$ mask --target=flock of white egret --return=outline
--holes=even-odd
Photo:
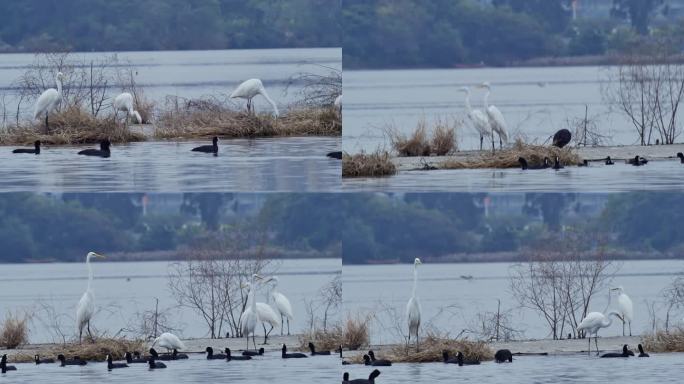
[[[589,345],[589,353],[591,350],[591,336],[593,335],[595,340],[597,353],[599,353],[597,337],[600,329],[611,327],[613,320],[610,316],[614,316],[621,320],[623,327],[623,337],[626,334],[625,329],[626,325],[629,330],[629,336],[632,336],[631,323],[634,315],[633,304],[630,298],[625,292],[623,286],[609,288],[609,299],[606,311],[602,312],[589,312],[580,323],[576,330],[580,331],[584,331],[588,337]],[[417,352],[419,349],[419,332],[421,321],[421,307],[417,293],[418,277],[418,266],[422,264],[420,258],[415,258],[413,265],[413,277],[412,294],[408,301],[406,308],[406,316],[408,328],[408,343],[410,344],[412,336],[414,338]],[[613,292],[617,292],[617,305],[615,309],[611,308]]]
[[[483,142],[485,137],[491,137],[492,151],[495,151],[495,134],[499,137],[500,149],[504,147],[502,146],[508,143],[509,137],[508,135],[507,124],[503,115],[499,109],[494,105],[490,105],[488,100],[491,93],[491,85],[488,81],[476,86],[476,89],[486,89],[483,98],[483,110],[472,108],[470,101],[471,91],[469,87],[460,87],[459,91],[465,93],[465,98],[466,114],[472,125],[479,134],[480,138],[480,150],[483,150]]]
[[[62,72],[58,72],[55,77],[56,88],[50,88],[44,91],[37,99],[34,106],[34,119],[45,118],[45,132],[48,133],[49,129],[49,115],[58,110],[63,98],[63,81],[65,77]],[[241,83],[230,95],[231,99],[236,98],[245,99],[247,102],[247,111],[254,114],[254,108],[252,102],[253,98],[259,95],[263,96],[272,107],[275,116],[279,117],[279,111],[277,105],[269,96],[261,80],[256,78],[252,78]],[[113,101],[112,106],[115,113],[115,120],[118,116],[118,112],[126,112],[125,126],[127,126],[131,116],[135,117],[138,124],[142,123],[142,119],[140,115],[134,108],[134,99],[131,93],[125,92],[116,96]],[[341,97],[339,97],[339,107],[336,99],[336,107],[341,108]]]

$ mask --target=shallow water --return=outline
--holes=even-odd
[[[177,307],[168,287],[168,262],[125,262],[115,263],[98,261],[92,263],[95,277],[92,288],[95,292],[97,312],[92,323],[96,329],[113,334],[126,327],[135,326],[136,313],[155,309],[155,298],[159,298],[159,309],[168,311],[168,316],[174,326],[180,329],[179,336],[196,338],[207,336],[207,327],[198,315],[186,308]],[[68,338],[75,332],[75,307],[86,287],[87,279],[86,266],[82,263],[53,263],[49,264],[0,264],[0,319],[9,311],[26,310],[37,313],[30,326],[30,342],[35,343],[55,341],[53,332],[46,328],[45,315],[41,310],[43,303],[54,307]],[[305,300],[317,295],[319,289],[341,271],[340,259],[287,259],[272,265],[280,280],[279,291],[287,296],[292,304],[295,316],[290,328],[293,335],[306,329]],[[265,301],[265,290],[256,295],[257,301]],[[276,328],[272,334],[281,333]]]
[[[85,147],[45,146],[39,155],[11,154],[13,147],[0,147],[0,162],[3,176],[0,180],[0,191],[68,192],[129,191],[169,192],[250,191],[323,191],[338,190],[340,185],[341,161],[325,157],[328,152],[338,150],[341,144],[341,138],[321,137],[287,137],[289,138],[229,139],[219,141],[219,156],[190,151],[194,146],[209,144],[203,141],[161,142],[143,142],[112,146],[112,156],[107,159],[80,156],[76,153]]]
[[[580,67],[448,69],[358,71],[344,71],[344,150],[351,153],[375,150],[378,146],[389,148],[389,143],[383,135],[383,126],[393,123],[401,132],[412,132],[419,120],[424,119],[430,124],[436,117],[461,120],[465,117],[464,94],[457,91],[460,86],[474,86],[488,80],[492,85],[492,93],[489,100],[490,105],[496,105],[502,112],[507,122],[510,137],[520,135],[530,141],[543,142],[558,129],[568,128],[568,119],[584,117],[586,104],[589,109],[589,118],[593,117],[600,128],[600,132],[610,138],[603,145],[621,145],[634,144],[637,140],[636,132],[632,126],[622,115],[611,111],[610,105],[603,100],[602,92],[609,69],[593,66]],[[460,149],[479,149],[479,135],[472,127],[466,126],[457,133]],[[482,109],[484,91],[472,89],[471,104],[473,108]]]
[[[511,292],[509,274],[512,263],[479,263],[439,264],[425,263],[419,267],[418,295],[422,307],[421,326],[425,328],[432,325],[442,332],[448,332],[453,335],[459,334],[463,329],[477,329],[476,314],[487,311],[495,312],[500,298],[502,311],[511,310],[511,326],[523,332],[523,337],[539,339],[550,337],[542,316],[528,309],[522,309]],[[404,338],[396,332],[395,326],[405,328],[405,308],[412,289],[413,265],[402,264],[398,265],[343,265],[344,308],[347,313],[376,313],[376,319],[371,326],[371,344],[383,344],[401,342]],[[662,290],[676,277],[684,274],[684,260],[616,261],[621,268],[610,284],[623,287],[633,301],[634,311],[632,330],[634,335],[650,331],[650,322],[646,303],[661,299]],[[590,311],[604,311],[608,302],[607,288],[597,293],[590,305]],[[622,323],[616,320],[611,327],[600,332],[604,336],[622,335]],[[387,307],[396,309],[396,317],[390,316]],[[663,319],[662,307],[658,307],[656,313]],[[463,279],[462,276],[473,276],[470,280]]]
[[[122,62],[129,61],[137,71],[136,82],[144,91],[146,96],[163,106],[165,96],[170,95],[191,98],[214,94],[230,94],[239,83],[250,78],[260,78],[271,96],[281,108],[299,98],[298,92],[301,88],[301,84],[293,84],[288,91],[287,86],[290,77],[300,72],[309,72],[319,74],[326,74],[330,71],[322,66],[341,69],[342,52],[340,48],[315,48],[311,49],[266,49],[244,50],[134,52],[120,52],[116,55]],[[34,58],[34,54],[0,54],[0,93],[14,94],[16,90],[12,83],[22,75]],[[74,53],[76,57],[86,61],[103,59],[112,53]],[[257,110],[270,110],[270,107],[263,98],[257,96],[254,100]],[[23,116],[28,119],[32,111],[32,103],[25,102],[22,109]],[[7,103],[8,111],[14,111],[17,103],[8,98]],[[120,89],[112,89],[112,93],[120,92]],[[244,106],[244,101],[235,104]]]
[[[381,374],[376,383],[434,383],[438,382],[489,383],[614,383],[681,383],[680,371],[684,368],[684,354],[674,353],[672,354],[651,354],[651,358],[604,359],[582,355],[538,357],[514,357],[513,364],[498,364],[491,362],[485,362],[480,365],[459,367],[458,365],[438,363],[420,364],[394,364],[390,367],[379,367]],[[349,372],[352,379],[366,378],[373,369],[360,365],[344,366],[343,371]]]
[[[378,178],[345,178],[341,184],[344,191],[372,191],[376,190],[391,191],[422,192],[435,191],[464,192],[618,192],[641,190],[684,190],[684,166],[677,161],[650,161],[646,166],[638,167],[616,162],[615,166],[607,166],[599,162],[591,163],[589,167],[567,167],[557,171],[552,169],[523,171],[519,169],[474,169],[419,171],[402,171],[393,176]]]
[[[167,369],[149,370],[146,364],[132,364],[127,368],[107,370],[106,363],[90,363],[83,367],[69,366],[60,368],[58,364],[44,364],[37,366],[33,364],[16,364],[17,371],[0,374],[0,382],[30,382],[71,383],[75,381],[91,383],[99,382],[118,383],[142,382],[149,383],[196,383],[219,382],[244,382],[263,383],[268,381],[285,384],[310,383],[331,383],[340,381],[340,358],[323,356],[300,359],[282,359],[279,353],[273,352],[252,360],[227,362],[222,360],[207,361],[202,355],[191,355],[188,360],[166,361]]]

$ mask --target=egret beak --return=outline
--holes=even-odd
[[[100,258],[104,259],[107,258],[103,255],[93,252],[94,256]]]

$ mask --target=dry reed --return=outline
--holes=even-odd
[[[456,139],[456,125],[451,125],[445,120],[437,119],[430,130],[427,122],[423,119],[417,123],[416,128],[408,135],[401,132],[394,126],[387,126],[384,130],[393,148],[400,157],[430,156],[432,154],[440,156],[444,156],[457,150]]]
[[[9,311],[0,329],[0,347],[8,349],[14,349],[21,345],[28,343],[28,320],[27,316],[20,316]]]
[[[362,152],[357,154],[351,155],[344,152],[342,166],[342,177],[376,177],[393,175],[397,172],[396,167],[392,161],[389,153],[378,150],[376,152],[368,154]]]
[[[667,352],[684,352],[684,328],[680,328],[673,330],[668,331],[670,332],[659,331],[654,334],[647,335],[642,337],[642,344],[647,351],[660,352],[658,353]]]
[[[106,138],[115,143],[142,141],[146,140],[144,135],[124,129],[123,121],[116,122],[113,116],[101,117],[96,117],[80,108],[76,107],[71,107],[50,116],[48,133],[45,132],[44,120],[33,122],[29,125],[25,125],[9,128],[7,134],[0,136],[0,145],[32,145],[34,141],[39,140],[44,144],[60,145],[97,143]]]
[[[335,324],[327,329],[326,331],[318,330],[301,335],[298,337],[299,343],[298,350],[309,352],[308,342],[312,342],[315,346],[317,351],[330,351],[337,350],[339,346],[344,344],[343,328],[341,324]]]
[[[549,159],[551,164],[553,164],[554,158],[558,155],[561,165],[578,165],[581,161],[580,157],[570,148],[559,148],[551,146],[543,146],[527,144],[521,141],[517,141],[511,148],[507,148],[493,153],[482,153],[479,158],[468,160],[449,159],[442,162],[437,167],[441,169],[465,169],[488,168],[520,168],[519,157],[525,158],[530,166],[541,165],[545,156]]]

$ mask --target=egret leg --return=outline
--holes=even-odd
[[[482,151],[483,147],[483,139],[484,139],[482,135],[480,135],[480,151]]]
[[[595,338],[596,352],[597,350],[596,354],[598,357],[599,353],[598,344],[597,340],[598,336],[596,334]]]
[[[624,337],[625,335],[625,322],[623,319],[622,324],[623,322],[622,333]]]
[[[48,117],[48,113],[46,113],[45,120],[45,133],[48,134],[49,132]]]
[[[126,113],[126,120],[124,126],[125,131],[128,131],[128,127],[130,115],[130,113],[128,110]]]
[[[501,136],[499,136],[500,140],[500,149],[502,149],[502,141]]]
[[[253,344],[256,351],[257,349],[255,341],[255,332],[253,332],[252,334]]]
[[[92,335],[89,325],[90,327],[90,323],[88,320],[87,325],[88,336],[92,339]]]
[[[265,326],[262,322],[262,326],[264,331],[264,340],[263,345],[267,345],[267,337],[268,337]]]
[[[289,317],[287,320],[288,330],[288,331],[287,335],[290,336],[290,328]]]
[[[632,336],[631,327],[631,320],[628,325],[629,325],[629,336]]]
[[[591,356],[591,337],[589,334],[588,343],[588,355]]]
[[[283,336],[284,320],[284,318],[282,314],[281,315],[281,336]]]

